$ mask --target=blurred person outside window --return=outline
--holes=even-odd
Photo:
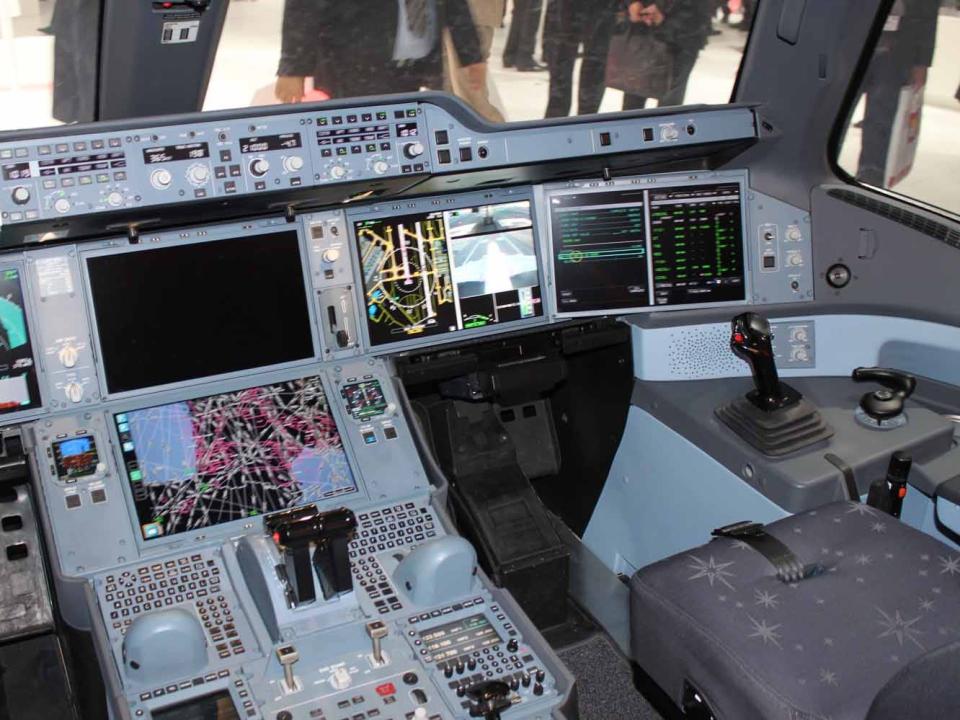
[[[581,115],[598,113],[605,89],[605,74],[608,50],[619,0],[551,0],[547,10],[544,38],[544,57],[550,72],[548,104],[545,117],[563,117],[570,114],[571,108],[574,70],[579,51],[583,48],[578,87],[577,114]]]
[[[486,85],[486,67],[478,35],[466,0],[383,0],[375,4],[334,0],[286,0],[282,27],[281,52],[275,94],[282,103],[300,102],[304,98],[306,77],[314,77],[314,88],[321,89],[333,97],[354,97],[418,91],[424,88],[441,88],[443,80],[441,29],[449,29],[465,77],[470,87],[477,91]]]
[[[716,9],[715,0],[634,0],[627,5],[627,17],[629,22],[653,29],[652,37],[666,44],[670,62],[663,66],[665,72],[669,72],[669,78],[664,78],[666,90],[657,100],[660,107],[683,105],[689,79],[701,50],[706,46],[711,30],[711,21]],[[649,96],[625,90],[623,102],[623,110],[643,109]]]
[[[882,187],[892,186],[899,178],[887,177],[888,158],[893,140],[894,126],[900,113],[904,112],[901,101],[905,88],[912,88],[912,92],[922,100],[922,94],[927,78],[927,72],[933,61],[939,5],[938,0],[896,0],[888,16],[872,59],[865,74],[861,90],[866,96],[864,117],[862,123],[862,141],[856,177],[863,182]],[[916,132],[919,133],[919,108],[916,119]],[[910,168],[900,168],[901,173]]]
[[[451,92],[466,101],[483,117],[492,122],[499,123],[506,122],[503,113],[491,102],[488,81],[479,86],[472,85],[469,75],[461,64],[453,36],[448,28],[443,31],[445,83],[444,90]],[[468,0],[469,5],[479,40],[481,57],[485,64],[488,60],[496,29],[501,26],[505,12],[506,0]]]
[[[504,68],[514,68],[520,72],[540,71],[547,70],[546,66],[537,62],[534,57],[543,8],[544,0],[514,0],[508,35],[502,59]]]

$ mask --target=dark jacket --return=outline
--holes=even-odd
[[[376,0],[372,2],[357,2],[353,0],[286,0],[283,21],[281,57],[277,75],[315,77],[315,87],[322,88],[336,97],[359,96],[416,91],[422,86],[440,88],[442,80],[442,44],[438,36],[431,52],[425,58],[400,64],[392,60],[399,16],[398,0]],[[465,66],[483,62],[479,40],[466,0],[437,0],[438,35],[443,27],[449,28],[461,63]]]

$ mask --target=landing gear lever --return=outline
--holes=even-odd
[[[755,387],[754,391],[748,394],[748,399],[761,410],[768,412],[796,404],[800,399],[798,394],[780,382],[776,366],[772,344],[773,335],[768,321],[758,314],[749,312],[736,316],[731,323],[731,335],[730,346],[733,352],[750,365]]]

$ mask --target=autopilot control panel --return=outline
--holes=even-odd
[[[61,610],[67,623],[93,634],[115,717],[178,720],[195,717],[344,720],[563,717],[574,693],[572,678],[513,599],[478,571],[475,549],[457,533],[446,511],[446,486],[427,469],[393,364],[395,354],[539,328],[579,317],[804,302],[814,298],[809,215],[751,188],[748,170],[733,168],[514,181],[500,174],[513,167],[642,154],[695,155],[701,145],[755,141],[753,112],[743,107],[490,129],[449,104],[421,97],[378,104],[314,106],[65,129],[0,140],[0,423],[20,426],[33,473]]]

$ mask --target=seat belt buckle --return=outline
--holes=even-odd
[[[764,526],[760,523],[749,521],[740,521],[713,530],[711,534],[715,537],[720,537],[736,539],[748,537],[755,537],[765,534]]]

